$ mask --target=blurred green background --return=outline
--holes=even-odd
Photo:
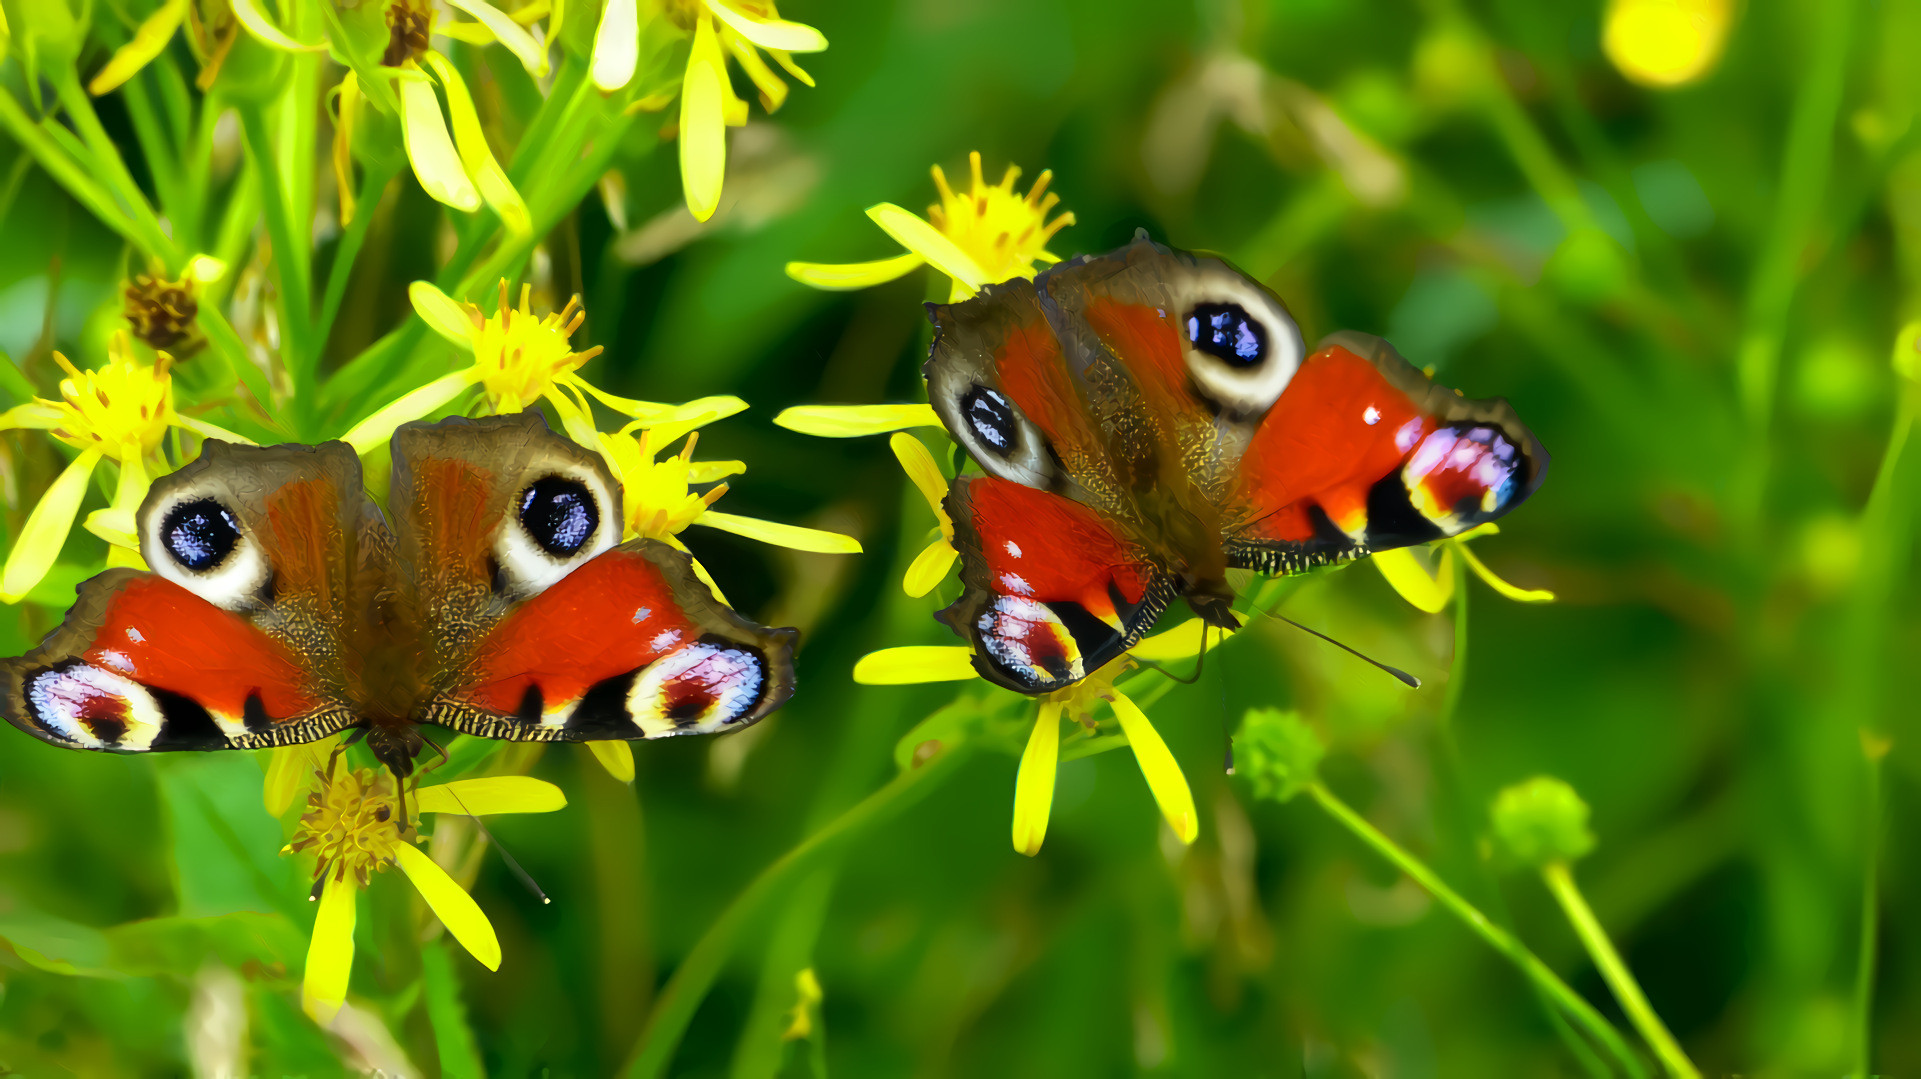
[[[1203,824],[1191,849],[1169,837],[1128,753],[1064,764],[1045,850],[1029,860],[1008,847],[1014,757],[977,753],[930,793],[758,908],[671,1061],[674,1076],[811,1074],[813,1046],[833,1076],[1480,1076],[1585,1074],[1527,985],[1508,964],[1309,803],[1258,801],[1220,769],[1222,729],[1255,705],[1299,708],[1329,742],[1328,785],[1526,941],[1625,1032],[1620,1010],[1540,882],[1490,856],[1485,808],[1499,788],[1543,772],[1565,778],[1591,803],[1598,846],[1577,875],[1656,1009],[1707,1074],[1843,1075],[1849,1067],[1869,837],[1884,827],[1872,1002],[1874,1072],[1921,1071],[1921,933],[1914,932],[1912,669],[1912,470],[1888,452],[1912,389],[1889,356],[1921,282],[1921,157],[1911,130],[1921,85],[1921,4],[1759,1],[1727,14],[1725,50],[1693,84],[1661,90],[1630,83],[1602,52],[1602,5],[1520,3],[795,0],[782,15],[819,27],[832,42],[781,111],[735,131],[725,204],[707,227],[685,216],[673,150],[643,117],[610,163],[624,183],[597,188],[548,235],[530,273],[548,297],[583,294],[599,386],[655,401],[737,392],[754,409],[702,432],[701,457],[745,459],[723,509],[857,534],[865,556],[796,555],[704,529],[685,537],[744,613],[803,629],[799,693],[778,715],[742,737],[637,745],[638,780],[622,788],[575,746],[547,750],[533,772],[567,789],[568,809],[493,825],[555,901],[543,908],[491,857],[473,890],[505,947],[498,975],[433,942],[427,979],[396,873],[362,925],[354,986],[422,1074],[603,1075],[625,1061],[660,987],[725,906],[771,861],[894,775],[894,744],[956,689],[855,686],[851,664],[876,647],[954,640],[897,582],[934,523],[880,439],[813,440],[770,423],[788,405],[916,400],[932,271],[859,293],[818,293],[783,275],[786,260],[853,261],[897,253],[861,210],[932,201],[928,166],[1045,169],[1076,220],[1051,246],[1061,256],[1110,249],[1145,227],[1158,241],[1222,253],[1285,297],[1310,340],[1343,327],[1382,334],[1448,386],[1509,399],[1555,457],[1547,483],[1475,550],[1508,580],[1558,593],[1554,605],[1519,606],[1472,582],[1467,658],[1452,688],[1453,617],[1415,612],[1366,564],[1302,581],[1281,609],[1425,680],[1414,692],[1306,636],[1263,622],[1149,709],[1193,785]],[[300,1016],[296,986],[310,918],[303,867],[280,857],[252,754],[164,759],[69,753],[6,730],[0,767],[0,1063],[22,1074],[189,1074],[208,1001],[243,999],[252,1074],[339,1074],[352,1056]],[[1,136],[0,347],[48,394],[54,348],[97,364],[136,256]],[[435,271],[437,207],[404,173],[381,205],[326,355],[341,363],[407,318],[405,283]],[[11,531],[63,460],[38,432],[0,437]],[[823,991],[812,1039],[779,1044],[802,966]],[[29,603],[0,621],[0,645],[18,655],[61,611]],[[1874,816],[1860,731],[1892,737],[1881,816]],[[92,11],[118,42],[145,8],[102,1]],[[107,96],[102,121],[138,160],[123,108]],[[448,1040],[445,1007],[464,1008],[469,1045]],[[1452,690],[1456,766],[1437,720]],[[524,73],[490,58],[492,78],[526,89]],[[319,266],[339,230],[315,224]]]

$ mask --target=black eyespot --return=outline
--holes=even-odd
[[[1232,366],[1245,367],[1259,363],[1266,354],[1266,332],[1260,323],[1249,316],[1239,304],[1203,303],[1196,306],[1187,318],[1187,334],[1196,348],[1218,358]]]
[[[161,542],[173,559],[186,569],[196,572],[210,571],[222,563],[238,544],[241,535],[236,517],[230,510],[210,497],[176,504],[164,517],[160,531]]]
[[[521,495],[519,511],[520,522],[532,538],[547,552],[558,557],[569,557],[579,552],[593,536],[599,523],[599,511],[592,494],[583,482],[558,476],[548,476],[533,483]]]
[[[993,389],[976,385],[961,400],[961,413],[980,442],[1001,457],[1010,457],[1016,452],[1016,424],[1011,406],[1001,394]]]

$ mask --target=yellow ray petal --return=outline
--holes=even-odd
[[[529,73],[537,78],[544,77],[549,71],[548,55],[528,32],[505,13],[481,0],[446,0],[450,5],[472,16],[487,28],[499,42],[515,54]]]
[[[784,102],[789,88],[768,66],[754,46],[739,35],[728,31],[723,31],[721,36],[728,52],[747,75],[762,95],[763,105],[770,114],[778,110]]]
[[[867,215],[890,236],[909,250],[922,256],[938,270],[974,291],[988,282],[987,275],[973,258],[944,234],[920,217],[892,203],[881,203],[867,209]]]
[[[879,650],[862,657],[854,666],[853,677],[857,683],[873,685],[889,685],[972,679],[978,676],[972,664],[972,650],[965,646],[903,646]]]
[[[833,264],[793,261],[786,264],[785,271],[792,279],[818,289],[839,291],[862,289],[897,279],[924,264],[926,260],[919,254],[911,252],[891,258],[847,264]]]
[[[637,0],[606,0],[593,41],[590,72],[594,85],[604,93],[611,93],[623,88],[631,81],[637,66],[638,36]]]
[[[263,782],[263,804],[270,816],[279,817],[291,806],[303,786],[312,779],[321,762],[319,744],[299,744],[273,747],[267,750],[267,768]]]
[[[306,961],[302,987],[302,1008],[323,1028],[328,1027],[344,1003],[354,956],[357,887],[354,876],[350,873],[339,879],[329,876],[323,887]]]
[[[932,455],[918,438],[904,432],[896,432],[890,439],[890,446],[904,471],[920,492],[929,506],[942,521],[944,531],[948,530],[944,501],[950,482],[942,473]]]
[[[1431,577],[1414,557],[1409,549],[1399,548],[1374,553],[1369,559],[1393,588],[1410,604],[1427,613],[1438,613],[1446,608],[1453,595],[1454,581],[1451,550],[1444,548],[1437,566],[1438,573]]]
[[[1111,705],[1156,801],[1173,832],[1185,843],[1191,844],[1198,835],[1198,818],[1190,789],[1177,763],[1146,715],[1127,697],[1117,691]]]
[[[469,352],[474,348],[473,340],[476,329],[474,321],[467,308],[447,295],[431,282],[417,279],[409,285],[408,294],[412,307],[428,326],[445,339]]]
[[[49,429],[61,425],[65,415],[60,409],[51,404],[39,401],[34,401],[13,407],[0,415],[0,430],[23,429]]]
[[[532,231],[530,214],[522,198],[496,160],[483,132],[474,104],[458,71],[447,59],[436,52],[428,52],[426,59],[446,89],[453,135],[462,164],[479,191],[482,198],[496,213],[510,232],[524,236]]]
[[[863,550],[857,539],[838,533],[735,515],[709,510],[696,519],[694,523],[716,528],[762,542],[797,550],[819,553],[859,553]]]
[[[598,740],[585,743],[593,756],[608,773],[619,782],[631,784],[635,776],[635,764],[631,746],[627,741]]]
[[[253,440],[218,425],[192,417],[177,415],[174,421],[175,425],[194,432],[204,438],[215,438],[238,445],[251,446],[256,444]]]
[[[1051,701],[1043,702],[1021,760],[1017,777],[1012,824],[1012,840],[1015,851],[1030,856],[1036,855],[1041,848],[1049,822],[1058,761],[1059,731],[1062,705]]]
[[[87,531],[119,547],[137,550],[139,545],[135,515],[150,485],[145,462],[136,447],[121,458],[114,499],[108,507],[89,514],[83,525]]]
[[[692,558],[690,553],[690,562],[696,578],[706,585],[713,595],[716,601],[724,605],[730,605],[724,593],[700,561],[696,558]],[[670,541],[679,549],[685,551],[686,547],[670,536]]]
[[[57,477],[30,514],[0,572],[0,601],[17,604],[45,575],[57,557],[69,533],[93,471],[103,455],[100,450],[87,450],[82,453]]]
[[[326,48],[326,42],[310,45],[295,40],[278,29],[260,8],[257,0],[230,0],[231,8],[237,21],[255,37],[267,45],[286,51],[318,51]]]
[[[481,204],[481,195],[467,174],[451,140],[437,97],[425,76],[415,72],[413,77],[400,79],[401,114],[406,152],[422,188],[435,200],[466,212],[477,210]]]
[[[700,17],[683,81],[679,127],[679,159],[686,205],[698,222],[710,219],[718,206],[725,171],[726,157],[724,109],[729,92],[725,87],[727,76],[711,19]]]
[[[455,398],[479,381],[481,372],[471,366],[439,378],[404,395],[360,422],[341,438],[361,454],[366,454],[387,441],[399,425],[426,416]]]
[[[498,970],[501,959],[499,942],[490,922],[468,893],[426,854],[410,844],[404,843],[394,848],[394,862],[404,871],[450,934],[482,964],[491,970]]]
[[[1552,603],[1556,597],[1552,591],[1523,589],[1508,582],[1497,575],[1464,545],[1450,544],[1450,548],[1457,548],[1469,569],[1500,594],[1509,599],[1526,603]]]
[[[820,437],[857,437],[917,427],[942,425],[938,414],[927,404],[902,404],[898,405],[856,405],[848,406],[826,405],[795,406],[784,410],[775,417],[774,424],[800,433]]]
[[[943,536],[933,541],[917,556],[906,572],[903,579],[903,589],[909,597],[918,598],[925,596],[944,580],[957,556],[957,552],[949,541]]]
[[[145,19],[129,41],[117,49],[109,61],[87,85],[88,92],[96,97],[111,92],[151,61],[165,48],[187,13],[189,0],[168,0],[159,9]]]
[[[1217,643],[1223,631],[1209,626],[1197,617],[1168,630],[1144,638],[1128,651],[1130,655],[1157,662],[1193,658],[1198,655],[1204,635],[1210,638],[1210,644]]]
[[[722,0],[705,0],[705,7],[737,34],[758,46],[790,52],[818,52],[828,48],[827,39],[815,28],[804,24],[778,19],[757,19],[731,8]]]
[[[527,776],[495,776],[480,778],[458,779],[444,784],[421,787],[416,791],[418,808],[421,813],[444,813],[479,816],[509,813],[542,813],[556,811],[566,806],[565,792],[553,784]]]
[[[343,74],[339,87],[332,155],[340,213],[340,224],[344,226],[352,222],[356,209],[352,144],[358,117],[360,97],[357,75],[351,68]]]
[[[744,473],[746,469],[745,463],[741,461],[716,461],[692,461],[687,467],[687,479],[690,484],[710,483],[732,476]]]

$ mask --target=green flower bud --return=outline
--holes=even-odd
[[[1540,776],[1502,790],[1492,806],[1493,829],[1499,846],[1511,859],[1531,867],[1540,867],[1553,862],[1571,862],[1585,855],[1596,842],[1588,827],[1589,809],[1570,785],[1554,777]]]
[[[1234,742],[1236,771],[1247,777],[1257,797],[1287,802],[1317,780],[1318,766],[1326,751],[1319,737],[1298,712],[1263,708],[1248,710]]]

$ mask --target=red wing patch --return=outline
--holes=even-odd
[[[285,646],[241,618],[216,607],[170,581],[150,575],[116,572],[88,583],[67,624],[31,654],[4,664],[7,715],[16,725],[49,741],[76,747],[128,751],[248,747],[309,740],[351,721],[312,691],[307,674]]]
[[[1150,627],[1168,601],[1168,581],[1099,513],[1070,499],[990,476],[956,480],[946,502],[956,526],[956,542],[963,555],[964,596],[939,616],[975,646],[975,665],[989,680],[1023,692],[1038,692],[1075,682],[1117,656]]]
[[[711,732],[752,722],[780,703],[791,689],[791,632],[754,628],[713,602],[702,585],[673,580],[687,556],[662,548],[671,558],[649,556],[649,548],[629,544],[593,558],[508,614],[483,638],[464,676],[468,684],[448,689],[442,702],[429,709],[426,719],[491,737],[530,740],[655,737]]]
[[[1229,501],[1227,539],[1234,564],[1279,572],[1458,534],[1501,515],[1528,496],[1542,478],[1547,455],[1503,401],[1470,401],[1430,383],[1377,340],[1344,334],[1346,341],[1327,345],[1306,360],[1255,433],[1243,457],[1237,489]],[[1345,346],[1348,341],[1380,352],[1372,361]]]

